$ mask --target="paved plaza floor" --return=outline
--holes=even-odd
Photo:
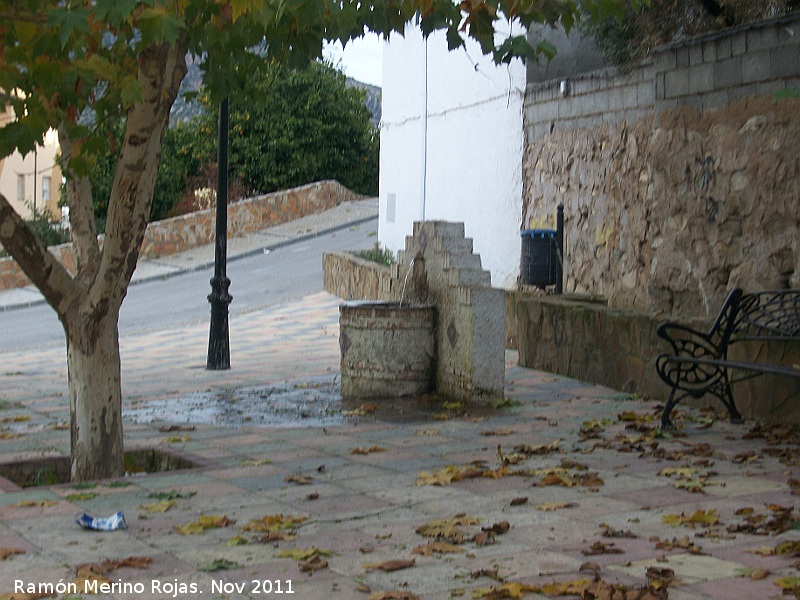
[[[675,438],[656,435],[657,405],[613,390],[515,366],[516,353],[507,352],[506,399],[495,408],[454,405],[433,397],[349,406],[325,396],[327,422],[306,424],[301,410],[279,427],[195,421],[169,410],[175,400],[197,392],[220,402],[245,388],[262,397],[269,413],[270,390],[302,390],[312,422],[316,417],[314,389],[331,390],[338,378],[338,299],[322,292],[293,303],[237,318],[231,325],[232,370],[205,371],[206,325],[121,340],[126,447],[157,448],[193,458],[197,468],[134,476],[93,486],[45,485],[20,489],[5,483],[0,498],[0,549],[18,549],[0,562],[0,597],[43,584],[78,581],[77,596],[84,596],[80,565],[94,564],[112,590],[101,598],[257,597],[278,584],[298,598],[544,598],[570,590],[649,586],[664,597],[680,599],[781,597],[781,587],[794,583],[797,547],[783,542],[800,540],[795,524],[797,438],[789,428],[754,432],[754,423],[736,426],[707,412],[687,411]],[[4,357],[0,391],[0,461],[68,454],[65,351],[51,349]],[[123,510],[128,529],[104,532],[81,529],[74,520],[78,514],[107,516]]]
[[[658,434],[658,403],[603,387],[516,366],[516,352],[506,352],[505,397],[485,406],[461,405],[434,396],[343,404],[336,393],[339,375],[338,298],[323,292],[230,319],[231,370],[206,371],[207,323],[126,337],[121,340],[123,408],[127,449],[152,449],[188,460],[195,467],[143,474],[87,485],[53,484],[51,470],[37,472],[41,485],[23,488],[0,478],[0,599],[45,597],[51,591],[59,598],[118,598],[256,598],[290,592],[299,599],[598,598],[763,599],[798,593],[800,541],[795,494],[800,487],[798,429],[730,424],[721,412],[679,410],[675,436]],[[66,360],[62,346],[0,355],[0,464],[69,454]],[[105,518],[122,511],[128,528],[106,532],[83,529],[75,521],[82,513]]]

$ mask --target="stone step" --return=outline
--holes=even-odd
[[[445,273],[450,284],[456,286],[479,287],[491,287],[491,277],[489,271],[468,269],[466,270],[450,270]]]
[[[433,247],[436,251],[449,253],[452,254],[471,254],[474,252],[473,247],[473,240],[469,238],[441,237],[436,236],[432,242]]]
[[[434,235],[436,236],[426,238],[426,243],[438,252],[473,254],[473,238]],[[405,254],[413,256],[419,252],[419,247],[420,239],[412,236],[406,236],[405,241]]]
[[[429,234],[432,228],[434,236],[457,238],[465,238],[464,222],[430,221],[427,222],[415,222],[413,228],[413,232],[412,236],[419,236],[420,230],[427,229]]]
[[[433,261],[429,258],[425,268],[427,270],[439,268],[440,272],[459,271],[469,271],[484,272],[481,263],[480,256],[475,254],[462,254],[436,253]],[[392,265],[391,276],[395,278],[400,278],[404,277],[411,262],[410,255],[403,251],[398,252],[398,262],[394,265]]]
[[[462,269],[470,269],[483,270],[481,262],[480,256],[476,254],[454,254],[446,253],[441,256],[442,266],[443,270]]]

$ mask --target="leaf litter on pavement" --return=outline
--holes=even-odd
[[[726,461],[741,468],[758,463],[762,457],[773,457],[785,464],[800,464],[800,451],[787,445],[800,445],[796,429],[755,428],[746,435],[769,440],[760,452],[742,452],[728,457],[704,442],[691,443],[677,435],[661,436],[654,425],[656,413],[625,411],[614,419],[598,419],[584,422],[572,448],[561,439],[537,443],[515,445],[510,453],[498,445],[496,465],[482,459],[461,466],[451,465],[434,472],[419,472],[416,485],[448,486],[471,479],[497,480],[507,477],[529,477],[535,489],[553,485],[590,491],[604,485],[604,474],[592,471],[588,465],[566,458],[569,453],[585,454],[597,451],[613,451],[656,462],[670,461],[676,464],[655,466],[652,473],[661,477],[668,486],[687,491],[712,485],[717,472],[710,470],[715,462]],[[627,586],[602,579],[599,566],[593,563],[592,576],[558,581],[509,581],[495,568],[472,570],[473,579],[491,578],[496,584],[469,590],[452,589],[453,598],[469,593],[474,598],[523,598],[530,593],[553,597],[579,597],[588,599],[655,600],[667,599],[669,586],[681,584],[667,566],[647,569],[645,582],[638,586]],[[474,549],[493,542],[514,526],[507,521],[482,526],[480,517],[460,513],[448,518],[432,520],[415,526],[416,533],[427,540],[404,551],[408,554],[361,564],[366,572],[392,572],[415,568],[419,562],[458,559],[459,555],[474,556]],[[661,515],[664,526],[689,528],[695,538],[740,535],[776,536],[796,528],[800,519],[791,507],[771,504],[761,508],[742,507],[732,515],[726,511],[724,521],[718,508],[707,505],[687,513]],[[277,514],[254,519],[239,528],[244,532],[263,535],[253,541],[292,541],[307,518]],[[312,546],[283,550],[276,556],[298,560],[298,568],[307,575],[326,568],[332,552]],[[707,554],[689,535],[669,537],[650,537],[654,551]],[[535,510],[554,512],[578,507],[578,503],[567,500],[529,503],[527,496],[511,499],[509,512]],[[195,533],[235,524],[225,516],[209,515],[175,529],[182,533]],[[800,541],[777,541],[752,552],[766,556],[800,557]],[[576,549],[587,555],[624,553],[622,543],[597,540]],[[418,598],[411,590],[373,592],[362,583],[360,591],[371,594],[368,599]],[[785,594],[800,594],[800,577],[784,576],[772,581]],[[635,533],[600,524],[602,538],[636,537]],[[769,570],[757,567],[736,574],[745,579],[758,580],[772,576]],[[482,438],[511,435],[510,429],[485,430]],[[353,448],[352,455],[385,451],[379,446]],[[165,494],[152,504],[154,509],[174,502],[175,498]],[[235,563],[220,559],[206,566],[234,568]],[[800,479],[789,478],[788,488],[800,494]],[[287,483],[303,484],[306,476],[287,476]],[[236,535],[228,544],[249,543],[247,539]],[[439,430],[421,430],[418,435],[439,435]],[[713,418],[701,425],[713,426]],[[536,465],[525,464],[533,459]]]
[[[613,451],[656,462],[669,461],[677,464],[654,468],[653,473],[665,479],[677,490],[706,496],[708,487],[717,485],[715,463],[722,462],[741,467],[759,464],[764,457],[774,457],[785,465],[800,466],[800,427],[755,427],[742,437],[746,439],[763,438],[766,443],[759,451],[741,451],[728,456],[708,443],[688,441],[680,430],[663,434],[656,426],[660,409],[642,413],[626,411],[619,414],[616,423],[611,419],[595,419],[584,422],[578,434],[578,444],[567,450],[562,440],[540,444],[516,445],[513,453],[505,453],[497,446],[499,464],[490,466],[486,460],[476,460],[469,464],[450,465],[436,471],[418,473],[416,485],[446,486],[477,478],[499,479],[512,476],[533,478],[535,488],[548,485],[597,489],[604,484],[601,474],[591,472],[586,466],[562,456],[560,465],[526,468],[524,463],[531,458],[574,452],[585,454],[600,450]],[[731,539],[735,534],[776,535],[800,528],[800,519],[790,506],[771,504],[760,510],[745,508],[723,518],[718,508],[706,505],[686,513],[661,515],[664,525],[693,529],[695,538]],[[579,580],[565,583],[539,584],[500,581],[500,585],[475,590],[475,598],[522,598],[527,592],[555,596],[574,594],[585,598],[656,599],[667,598],[668,586],[681,584],[669,568],[652,568],[647,570],[647,583],[640,587],[628,588],[599,579],[599,569],[591,583]],[[710,554],[688,536],[676,536],[669,538],[650,537],[656,551],[701,555]],[[438,538],[456,548],[470,538],[463,533],[463,526],[445,520],[435,524],[439,528],[418,528],[417,532],[435,531]],[[720,417],[713,410],[701,411],[701,417],[692,417],[685,411],[679,410],[674,413],[676,423],[690,422],[699,430],[711,428]],[[761,554],[800,557],[800,541],[787,541],[774,546],[762,547]],[[624,551],[613,543],[597,541],[583,550],[585,554],[606,554]],[[567,499],[530,505],[539,510],[552,511],[570,508],[577,504]],[[800,580],[788,577],[774,583],[786,593],[800,595]],[[603,537],[637,537],[632,531],[620,531],[605,525]],[[769,570],[756,567],[746,575],[754,581],[770,576]],[[787,486],[793,495],[800,495],[800,478],[789,476]],[[511,501],[511,506],[520,507],[528,504],[528,497],[520,496]],[[437,554],[421,545],[414,550],[425,558]],[[484,437],[506,433],[501,429],[485,431]]]

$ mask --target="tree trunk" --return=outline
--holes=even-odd
[[[139,49],[136,56],[136,80],[140,97],[125,111],[126,127],[111,193],[103,249],[98,245],[93,219],[91,190],[86,176],[71,170],[70,159],[86,142],[85,134],[73,118],[66,118],[59,127],[68,183],[66,188],[71,217],[77,272],[73,278],[37,238],[4,196],[0,193],[0,241],[58,314],[66,334],[71,423],[72,481],[81,481],[122,475],[124,471],[118,326],[119,310],[134,271],[148,222],[169,114],[187,70],[184,40],[187,30],[182,28],[174,41],[162,40]],[[70,105],[78,114],[87,107]]]
[[[99,319],[82,319],[66,328],[67,336],[67,356],[71,425],[71,480],[76,482],[120,476],[124,474],[123,445],[123,431],[121,413],[120,357],[118,339],[118,318],[117,311],[112,310]]]

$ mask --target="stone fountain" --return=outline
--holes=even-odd
[[[490,273],[482,269],[480,257],[473,252],[472,240],[465,237],[464,224],[441,221],[414,222],[413,235],[406,238],[405,250],[399,253],[398,263],[392,267],[392,277],[384,287],[381,301],[345,302],[340,307],[340,335],[342,387],[342,399],[397,397],[434,391],[444,397],[467,402],[503,398],[505,342],[505,292],[491,287]]]

